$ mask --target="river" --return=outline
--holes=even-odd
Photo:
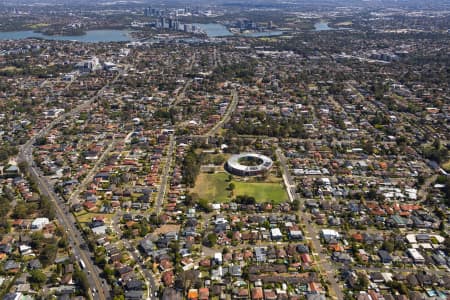
[[[41,33],[32,31],[18,31],[0,32],[0,40],[17,40],[29,38],[40,38],[48,40],[74,41],[91,43],[106,42],[125,42],[133,40],[128,30],[90,30],[86,32],[86,34],[77,36],[49,35],[45,35]],[[259,37],[283,35],[282,31],[275,30],[271,31],[256,32],[239,35],[235,35],[229,31],[227,27],[221,24],[215,23],[200,24],[196,22],[195,26],[205,32],[207,36],[212,38],[221,37],[239,36],[246,37]],[[336,30],[337,29],[329,27],[327,22],[320,21],[314,24],[314,31]]]
[[[53,35],[45,35],[41,33],[32,31],[20,31],[0,32],[0,40],[17,40],[29,38],[40,38],[50,40],[73,41],[85,42],[89,43],[108,42],[122,42],[131,41],[132,39],[127,30],[91,30],[86,32],[86,34],[77,36]]]
[[[205,24],[195,23],[197,24],[192,24],[204,31],[208,37],[225,37],[234,36],[253,37],[257,37],[272,36],[281,35],[284,33],[281,31],[276,31],[278,30],[271,31],[253,32],[240,35],[235,35],[231,32],[229,31],[227,27],[221,24],[215,23],[209,23]]]

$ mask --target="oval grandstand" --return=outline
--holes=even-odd
[[[241,176],[254,176],[265,173],[270,170],[273,165],[272,159],[264,155],[255,153],[242,153],[233,155],[229,158],[225,165],[225,169],[230,173],[234,175]]]

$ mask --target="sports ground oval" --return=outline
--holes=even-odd
[[[254,176],[265,173],[270,170],[273,165],[272,159],[267,156],[261,154],[253,153],[242,153],[233,155],[229,158],[225,165],[225,169],[230,173],[239,176]]]

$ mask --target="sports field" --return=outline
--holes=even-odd
[[[229,183],[227,173],[217,173],[213,174],[205,173],[201,173],[198,177],[195,186],[191,191],[191,195],[197,195],[199,199],[205,199],[212,202],[227,202],[239,195],[246,195],[254,197],[257,202],[269,202],[273,200],[276,203],[281,203],[286,201],[288,197],[281,181],[277,182],[247,182],[236,180],[232,180],[232,182],[235,186],[233,193],[228,189]]]

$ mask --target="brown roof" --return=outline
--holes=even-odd
[[[209,298],[209,289],[207,288],[200,288],[199,291],[199,300],[208,300]]]
[[[252,296],[252,299],[257,300],[257,299],[261,299],[262,300],[263,298],[263,291],[261,287],[254,287],[256,288],[252,288],[251,292]]]

